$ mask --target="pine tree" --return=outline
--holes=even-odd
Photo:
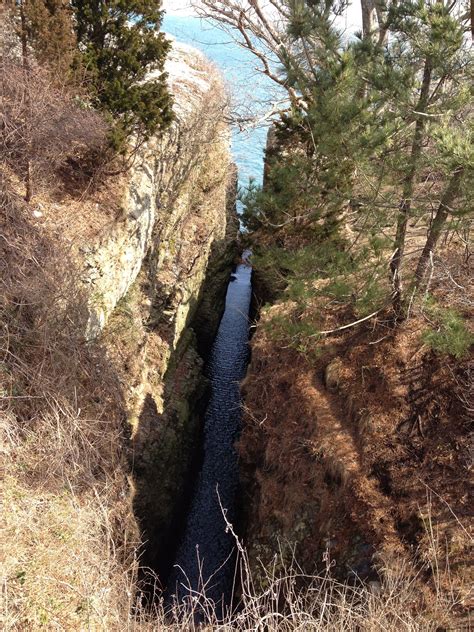
[[[62,82],[71,78],[73,64],[77,61],[77,45],[73,25],[70,3],[66,0],[27,0],[24,4],[27,31],[29,43],[32,47],[37,61],[41,64],[47,65]]]
[[[101,107],[107,112],[114,123],[111,142],[115,149],[123,148],[127,138],[133,134],[140,140],[145,140],[158,130],[166,127],[172,120],[171,101],[166,84],[166,77],[163,72],[151,82],[143,82],[149,70],[163,71],[165,58],[170,46],[163,34],[159,32],[162,19],[159,0],[72,0],[72,6],[75,12],[76,33],[85,68],[90,76],[95,96]]]
[[[287,0],[285,53],[278,53],[284,62],[285,84],[301,98],[292,102],[291,112],[284,114],[278,126],[281,145],[274,155],[267,155],[265,191],[253,190],[247,199],[244,220],[250,229],[263,228],[274,235],[274,244],[293,244],[296,229],[300,245],[312,243],[315,250],[322,250],[322,240],[340,247],[337,234],[347,200],[351,200],[357,235],[349,248],[355,261],[355,243],[366,261],[378,261],[382,304],[387,304],[390,290],[395,321],[403,319],[412,294],[421,289],[430,257],[451,217],[457,220],[470,208],[467,184],[472,178],[472,153],[466,127],[471,112],[473,59],[468,50],[465,20],[457,15],[453,3],[404,0],[393,4],[377,37],[362,34],[358,40],[343,42],[334,26],[334,16],[343,4],[338,2],[315,3],[309,0]],[[427,240],[417,265],[408,265],[405,244],[411,218],[427,220],[434,207],[437,211],[427,230]],[[391,288],[387,287],[386,272],[388,257],[391,252]],[[380,257],[381,231],[384,238],[386,257]],[[369,296],[375,286],[367,282],[365,291]],[[427,188],[428,181],[436,181],[436,187]],[[402,286],[402,271],[407,280]]]
[[[402,319],[406,316],[407,296],[402,283],[402,272],[408,223],[413,215],[422,216],[424,206],[417,200],[417,187],[424,171],[439,172],[441,143],[432,143],[439,127],[452,128],[458,124],[457,119],[464,117],[469,98],[466,88],[472,68],[472,60],[465,46],[464,27],[453,9],[455,5],[438,2],[432,4],[422,0],[415,2],[408,0],[398,5],[392,5],[389,17],[393,38],[391,62],[406,69],[411,76],[408,82],[409,89],[400,100],[390,103],[394,119],[399,118],[401,128],[409,146],[408,153],[402,142],[400,151],[394,153],[395,159],[393,177],[397,182],[402,177],[402,188],[398,211],[395,241],[395,252],[391,262],[394,313],[396,319]],[[456,198],[463,172],[462,164],[454,164],[452,170],[445,173],[448,181],[447,192],[450,204]],[[444,209],[446,205],[441,198],[440,208]],[[410,137],[405,132],[413,130]]]
[[[331,237],[337,232],[341,211],[351,196],[355,165],[369,149],[364,134],[367,102],[361,89],[360,70],[356,65],[361,63],[350,46],[344,47],[340,34],[333,24],[335,15],[341,9],[338,2],[319,3],[296,1],[288,3],[287,26],[288,47],[284,65],[285,84],[303,98],[293,104],[290,112],[283,114],[278,126],[277,136],[280,147],[271,155],[267,155],[267,172],[266,191],[258,195],[259,204],[255,204],[255,191],[251,202],[256,212],[260,211],[260,222],[274,225],[301,226],[304,231],[310,224],[321,238]],[[247,217],[252,223],[252,210],[247,208]]]

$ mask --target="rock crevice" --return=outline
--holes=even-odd
[[[198,454],[201,413],[206,401],[207,385],[202,372],[204,360],[215,336],[224,307],[227,283],[236,253],[238,226],[235,206],[236,192],[236,174],[230,152],[230,133],[224,119],[228,99],[219,74],[201,54],[175,42],[167,66],[170,86],[175,102],[175,120],[170,130],[160,138],[151,139],[140,151],[123,194],[123,216],[113,229],[85,249],[85,271],[83,280],[89,292],[89,321],[87,334],[90,339],[101,335],[121,382],[131,435],[130,454],[135,512],[147,547],[142,561],[163,576],[172,560],[170,554],[186,496],[193,464]]]

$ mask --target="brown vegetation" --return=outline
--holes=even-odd
[[[85,343],[84,334],[88,317],[86,287],[78,281],[81,274],[76,249],[118,214],[123,181],[104,177],[104,166],[109,158],[104,149],[107,128],[101,116],[90,108],[32,58],[25,65],[2,31],[1,83],[0,212],[0,299],[1,347],[0,394],[2,494],[5,510],[2,531],[3,626],[7,629],[82,629],[89,625],[102,629],[116,628],[129,615],[134,594],[139,536],[131,505],[125,407],[117,377],[110,366],[104,348],[98,343]]]
[[[468,355],[463,361],[433,353],[423,341],[422,333],[429,324],[430,312],[414,307],[409,320],[395,328],[389,314],[382,311],[377,318],[346,329],[337,330],[355,318],[346,304],[314,297],[307,305],[307,313],[319,313],[319,329],[336,330],[332,335],[307,340],[303,351],[275,329],[279,317],[291,319],[292,302],[282,302],[264,311],[254,342],[251,369],[244,386],[245,426],[239,445],[244,468],[247,493],[250,557],[254,568],[258,558],[268,565],[280,541],[296,544],[296,557],[309,575],[330,558],[341,581],[356,576],[366,581],[379,581],[381,565],[392,572],[402,564],[407,583],[413,582],[417,590],[408,608],[423,613],[435,624],[448,627],[467,626],[472,576],[469,561],[472,544],[472,513],[469,503],[470,473],[472,469],[472,437],[469,424],[472,417],[472,363]],[[449,255],[443,252],[442,261],[449,261],[449,276],[439,262],[431,272],[430,290],[441,304],[448,302],[466,316],[472,313],[472,295],[469,268],[460,248],[451,242]]]
[[[100,346],[84,343],[84,302],[68,252],[62,248],[61,234],[52,235],[31,224],[29,208],[10,192],[3,181],[0,232],[1,269],[0,310],[2,327],[1,346],[2,494],[5,511],[1,537],[4,584],[4,625],[6,629],[36,629],[42,626],[81,630],[88,620],[106,628],[115,627],[127,613],[134,563],[136,532],[130,506],[124,454],[125,418],[119,388]]]
[[[1,122],[1,155],[3,168],[7,167],[25,183],[25,196],[29,201],[37,191],[46,188],[50,191],[57,186],[57,176],[60,169],[72,171],[92,155],[98,155],[104,144],[107,127],[100,115],[79,102],[65,87],[60,88],[47,69],[35,64],[25,70],[20,61],[5,55],[1,58],[0,73],[0,96],[2,101]]]
[[[0,320],[2,324],[0,384],[2,443],[2,493],[7,513],[2,529],[3,622],[6,629],[132,629],[141,625],[137,578],[138,558],[143,552],[132,505],[134,492],[130,436],[135,411],[133,397],[147,358],[154,395],[162,395],[169,358],[186,323],[188,307],[195,307],[213,239],[223,247],[228,150],[221,118],[225,103],[219,78],[200,57],[194,62],[199,71],[209,71],[209,86],[203,83],[184,102],[190,107],[165,139],[153,139],[145,151],[162,193],[162,213],[157,220],[159,247],[151,249],[149,277],[144,269],[140,278],[145,287],[136,304],[130,293],[119,306],[102,341],[85,341],[91,290],[84,283],[84,258],[80,252],[121,230],[124,211],[122,206],[127,174],[106,175],[89,170],[83,157],[93,152],[104,135],[102,120],[52,85],[46,72],[37,76],[40,98],[32,100],[24,110],[22,96],[29,87],[22,68],[3,62],[5,100],[0,191]],[[185,417],[189,386],[198,390],[201,364],[192,347],[184,356],[173,358],[178,367],[174,383],[169,377],[167,400],[174,396],[177,412]],[[35,196],[26,203],[21,149],[32,149],[22,136],[25,117],[33,112],[37,126],[31,172]],[[164,150],[170,163],[156,158]],[[171,312],[166,317],[162,308],[167,302]],[[176,414],[170,403],[171,428]],[[198,372],[196,384],[191,379],[190,371]],[[175,155],[181,142],[184,146],[180,156]],[[19,82],[6,81],[8,73]],[[174,385],[183,390],[182,400]],[[179,462],[177,453],[169,457]]]

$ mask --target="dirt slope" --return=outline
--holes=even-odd
[[[472,473],[473,439],[469,399],[472,386],[472,361],[468,358],[462,361],[436,356],[420,341],[423,319],[413,318],[396,331],[385,322],[370,322],[313,344],[317,353],[303,355],[292,349],[276,346],[266,326],[273,313],[286,310],[284,303],[271,308],[263,315],[253,343],[251,368],[243,386],[246,418],[239,446],[244,480],[247,536],[253,562],[259,557],[267,561],[281,548],[290,556],[291,545],[296,545],[296,556],[307,573],[333,562],[335,574],[344,579],[354,575],[376,582],[383,566],[405,565],[408,580],[416,576],[416,605],[430,609],[437,588],[446,592],[446,608],[433,616],[440,625],[451,626],[451,610],[461,617],[456,625],[465,626],[473,574],[469,566],[471,538],[472,512],[469,496]]]

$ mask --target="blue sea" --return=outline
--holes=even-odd
[[[197,17],[187,16],[165,15],[163,23],[163,30],[182,42],[191,45],[200,50],[219,67],[231,92],[234,109],[241,111],[251,108],[262,113],[271,110],[271,103],[278,95],[273,82],[256,70],[257,61],[251,53],[240,47],[224,32]],[[234,127],[232,138],[232,152],[239,171],[239,186],[246,186],[252,177],[260,184],[263,174],[263,161],[268,125],[267,121],[254,128],[242,131]]]

